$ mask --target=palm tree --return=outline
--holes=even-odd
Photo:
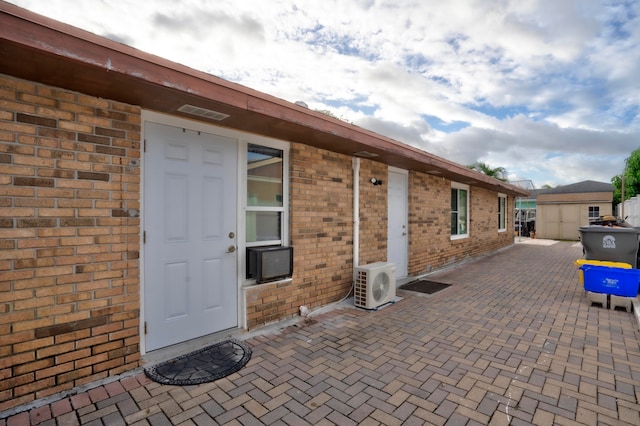
[[[473,164],[466,167],[471,168],[469,169],[475,170],[484,174],[502,181],[507,181],[508,172],[504,167],[500,167],[492,168],[487,164],[483,162],[477,162]]]

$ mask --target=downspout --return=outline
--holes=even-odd
[[[353,234],[353,271],[354,283],[356,278],[356,269],[359,265],[359,193],[360,158],[354,156],[352,160],[353,174],[353,223],[354,227]]]

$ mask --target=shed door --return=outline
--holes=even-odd
[[[406,171],[394,171],[390,170],[388,176],[388,261],[396,264],[396,278],[406,277],[408,273],[408,177]]]
[[[144,263],[145,267],[144,298],[146,329],[146,351],[156,349],[237,326],[237,292],[236,243],[237,145],[235,139],[154,123],[145,123],[146,151],[144,161],[145,170],[144,215],[146,240]]]
[[[567,204],[561,206],[561,223],[561,233],[560,238],[563,239],[573,240],[577,240],[579,236],[578,230],[579,224],[579,206],[574,204]]]
[[[554,239],[559,239],[561,234],[561,226],[562,220],[561,209],[559,205],[551,204],[546,204],[538,207],[539,213],[536,225],[539,238]]]

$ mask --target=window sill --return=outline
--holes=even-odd
[[[266,282],[262,283],[257,283],[255,280],[247,281],[243,283],[241,288],[244,290],[252,288],[260,287],[275,284],[288,284],[292,282],[293,281],[292,277],[287,277],[289,278],[285,278]]]

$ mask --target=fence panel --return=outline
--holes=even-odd
[[[640,197],[634,197],[629,199],[624,202],[624,216],[627,223],[634,227],[640,227]],[[622,204],[618,204],[617,209],[618,216],[622,216]]]

